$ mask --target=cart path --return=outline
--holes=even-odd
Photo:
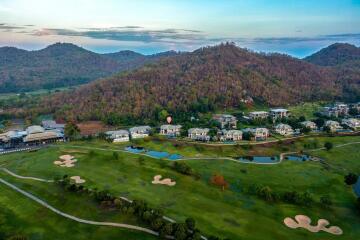
[[[6,181],[1,178],[0,179],[0,183],[1,183],[21,194],[27,197],[36,202],[44,207],[61,216],[77,222],[80,223],[92,225],[102,226],[106,226],[122,228],[139,231],[147,233],[156,236],[160,235],[158,233],[152,230],[145,228],[137,226],[127,224],[108,222],[100,222],[89,220],[82,219],[72,215],[63,212],[57,209],[50,205],[46,202],[31,194]]]
[[[36,180],[34,181],[46,182],[51,183],[55,181],[53,180],[49,180],[40,178],[32,177],[22,176],[15,173],[5,168],[0,168],[1,170],[14,177],[21,179]]]

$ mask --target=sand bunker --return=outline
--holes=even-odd
[[[161,180],[162,176],[160,175],[156,175],[155,177],[154,175],[154,180],[151,182],[154,184],[160,184],[169,186],[173,186],[176,185],[176,182],[171,180],[171,179],[168,178]]]
[[[81,184],[86,182],[87,181],[83,179],[82,180],[80,176],[73,176],[69,178],[73,180],[74,180],[76,184]]]
[[[319,219],[316,227],[311,225],[311,220],[308,216],[302,215],[297,215],[296,217],[295,215],[295,220],[291,218],[285,218],[284,220],[284,224],[288,227],[294,229],[299,228],[303,228],[308,230],[308,231],[316,233],[320,231],[324,231],[330,233],[330,234],[339,235],[343,234],[343,233],[342,229],[336,226],[332,226],[328,227],[329,223],[330,224],[327,220],[323,219]]]
[[[70,155],[63,155],[59,157],[61,159],[57,161],[54,161],[54,164],[62,167],[74,167],[75,165],[74,163],[78,161],[72,156]]]

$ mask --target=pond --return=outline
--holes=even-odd
[[[359,177],[356,184],[353,186],[354,191],[358,198],[359,197],[360,199],[360,177]]]
[[[247,157],[242,157],[238,159],[239,161],[243,162],[247,162],[247,163],[251,162],[258,163],[275,163],[279,162],[279,158],[278,157],[270,156],[245,156]]]
[[[148,156],[161,159],[164,158],[171,160],[177,160],[182,158],[182,156],[178,154],[171,154],[167,152],[157,151],[152,150],[148,150],[144,148],[140,147],[129,146],[124,149],[127,151],[133,153],[142,153],[148,155]]]
[[[310,156],[308,155],[286,155],[285,158],[286,160],[295,161],[306,161],[310,160]]]
[[[129,146],[125,148],[125,150],[133,153],[141,153],[145,152],[145,149],[141,147],[139,147]]]
[[[148,151],[144,154],[151,156],[151,157],[160,158],[165,158],[169,156],[169,153],[165,152],[153,151]]]

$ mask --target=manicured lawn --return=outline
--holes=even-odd
[[[123,149],[127,144],[110,144],[98,141],[67,143],[35,152],[13,154],[0,157],[0,164],[21,175],[48,178],[65,175],[79,175],[87,181],[85,185],[92,188],[107,189],[116,195],[129,197],[131,199],[144,199],[153,206],[163,208],[166,215],[180,221],[190,216],[195,219],[200,230],[207,234],[212,234],[233,239],[305,239],[357,239],[360,235],[360,216],[354,208],[355,197],[351,189],[343,183],[343,176],[349,171],[360,173],[360,160],[359,145],[350,145],[343,148],[334,148],[330,152],[318,151],[312,154],[324,159],[330,165],[325,165],[319,162],[298,162],[286,161],[278,165],[269,166],[244,164],[221,160],[191,160],[186,163],[202,175],[199,181],[192,177],[181,175],[173,170],[171,161],[156,159],[119,152],[119,160],[114,159],[112,149]],[[259,146],[208,146],[157,139],[153,141],[149,140],[139,140],[135,144],[154,150],[180,154],[189,157],[264,155],[277,155],[282,151],[306,150],[303,145],[316,141],[319,148],[324,142],[331,141],[335,145],[349,142],[360,141],[360,137],[323,137],[321,138],[306,138],[287,144],[276,143],[269,147]],[[90,199],[83,204],[83,197],[68,193],[64,193],[54,185],[47,183],[35,183],[29,180],[19,180],[1,173],[1,177],[63,209],[72,214],[96,220],[120,221],[135,224],[136,220],[128,216],[123,216],[98,209]],[[275,192],[291,191],[310,192],[316,203],[310,207],[300,206],[278,202],[270,203],[251,195],[246,190],[254,184],[268,186]],[[284,226],[283,218],[303,214],[309,215],[315,223],[319,217],[328,219],[331,224],[341,227],[344,232],[344,236],[334,236],[327,233],[311,233],[301,229],[293,230]],[[141,234],[137,237],[125,234],[136,234],[117,229],[83,226],[76,232],[81,237],[81,231],[88,235],[87,228],[102,232],[104,237],[92,239],[105,239],[114,232],[122,239],[152,239],[146,235]],[[7,208],[22,208],[30,205],[29,210],[42,208],[20,195],[7,190],[10,196],[21,202],[15,205],[1,193],[0,203]],[[62,154],[73,154],[78,160],[74,168],[61,168],[52,163]],[[211,176],[216,173],[223,175],[229,184],[229,188],[223,191],[209,183]],[[170,187],[151,184],[153,177],[158,174],[171,178],[177,182],[176,186]],[[59,222],[65,230],[63,234],[71,233],[66,226],[76,224],[48,213],[48,224]],[[30,233],[33,228],[45,231],[40,225],[33,224],[30,213],[20,219],[26,222],[26,233]],[[323,208],[319,203],[320,196],[329,195],[334,202],[331,208]],[[79,146],[104,148],[109,150],[104,151],[75,148],[74,145]],[[16,216],[15,223],[20,216],[19,210],[12,215]],[[0,190],[6,190],[6,186],[0,186]],[[82,204],[84,208],[74,207]],[[47,239],[33,237],[30,239]]]

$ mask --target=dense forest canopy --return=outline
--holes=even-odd
[[[325,67],[317,65],[285,55],[277,54],[261,54],[237,47],[233,44],[227,43],[216,46],[202,48],[190,53],[185,53],[165,58],[157,63],[145,66],[136,70],[91,83],[70,92],[59,93],[45,99],[37,110],[39,112],[54,112],[59,117],[81,120],[94,120],[103,119],[109,116],[123,118],[152,118],[163,109],[171,113],[187,112],[191,110],[236,108],[243,104],[244,100],[251,98],[271,106],[285,106],[307,101],[326,100],[359,100],[360,73],[359,68],[351,64],[332,67]]]

